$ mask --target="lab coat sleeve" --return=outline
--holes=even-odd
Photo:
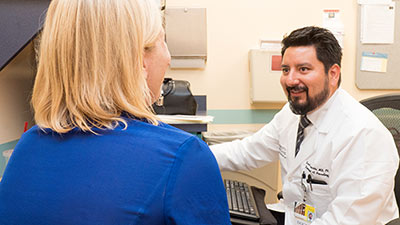
[[[228,170],[232,171],[241,170],[249,170],[261,167],[267,164],[267,163],[279,160],[279,144],[278,137],[279,135],[277,127],[277,119],[276,117],[270,122],[254,134],[241,140],[210,146],[211,149],[216,158],[221,170]]]
[[[330,225],[339,224],[343,225],[352,224],[385,224],[394,217],[392,212],[386,216],[382,210],[387,202],[393,202],[391,211],[397,213],[398,210],[393,196],[394,178],[399,164],[398,154],[391,134],[386,129],[364,129],[357,135],[349,138],[345,146],[335,146],[334,141],[332,144],[335,149],[343,149],[335,153],[332,168],[341,168],[330,175],[329,184],[333,200],[328,209],[320,218],[315,220],[311,225]],[[377,221],[380,214],[380,218],[388,221]]]

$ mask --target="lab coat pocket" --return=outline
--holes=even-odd
[[[326,195],[326,197],[330,196],[330,190],[328,185],[326,184],[314,184],[316,183],[310,185],[312,185],[312,191],[310,192],[312,195],[316,195],[320,197],[325,197]]]
[[[310,199],[313,205],[316,209],[317,218],[318,217],[319,217],[328,210],[328,202],[329,204],[332,200],[332,199],[329,187],[327,184],[312,184],[312,191],[310,191],[309,196]]]

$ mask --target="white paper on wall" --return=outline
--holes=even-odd
[[[340,17],[340,10],[338,9],[324,9],[323,12],[323,27],[331,31],[334,36],[335,36],[339,43],[342,48],[344,47],[344,42],[343,44],[344,38],[344,25],[341,20]]]
[[[391,44],[394,42],[395,22],[395,3],[391,2],[390,4],[367,4],[361,5],[361,30],[360,39],[361,43],[366,44]]]

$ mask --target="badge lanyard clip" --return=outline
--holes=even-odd
[[[301,181],[301,185],[302,187],[304,192],[303,197],[303,202],[307,202],[306,201],[307,188],[306,185],[304,183],[304,181],[308,182],[304,179],[306,179],[306,175],[304,171],[303,170]]]

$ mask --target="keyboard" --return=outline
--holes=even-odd
[[[225,187],[229,206],[229,210],[231,218],[237,218],[241,219],[254,221],[258,221],[260,217],[259,216],[257,207],[255,203],[253,194],[250,188],[246,183],[233,180],[224,179],[224,183]]]

